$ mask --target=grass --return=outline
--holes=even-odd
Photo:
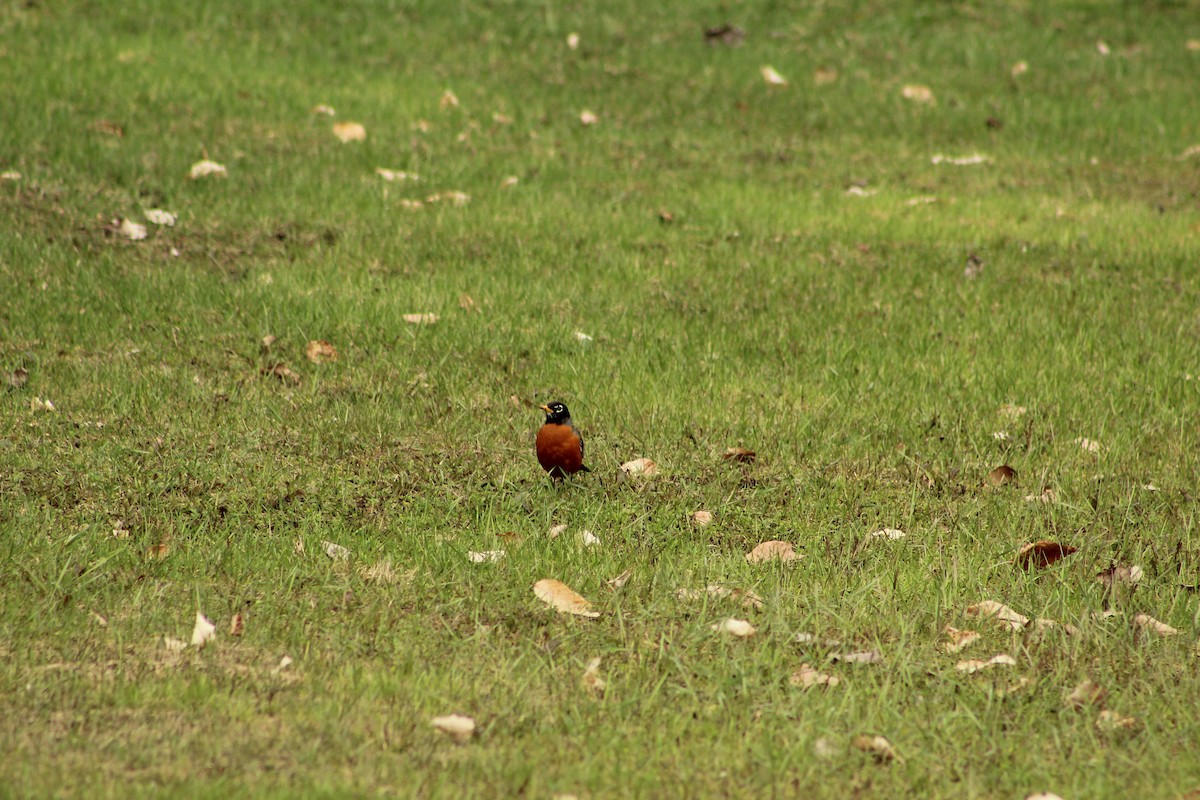
[[[201,4],[130,2],[0,6],[0,168],[22,175],[0,183],[0,367],[29,379],[0,393],[0,753],[0,794],[15,796],[755,796],[1180,797],[1200,786],[1196,759],[1198,506],[1197,171],[1182,154],[1200,138],[1190,106],[1200,30],[1189,5],[836,3],[573,3]],[[575,412],[594,472],[559,488],[543,477],[530,451],[540,403],[561,397]],[[963,613],[985,598],[1080,630],[1008,633]],[[1063,696],[1086,677],[1107,688],[1107,708],[1139,720],[1133,732],[1099,730],[1097,708],[1069,710]],[[555,615],[530,590],[544,576],[562,579],[597,605],[596,621]],[[1039,538],[1065,541],[1080,551],[1045,571],[1014,568],[1016,549]],[[714,583],[756,591],[765,608],[677,600],[676,590]],[[112,232],[112,222],[161,206],[180,220],[134,243]],[[747,564],[743,553],[768,538],[791,541],[806,558],[792,566]],[[454,711],[475,717],[479,734],[462,747],[435,733],[428,720]],[[1114,563],[1145,568],[1140,586],[1108,596],[1094,575]],[[197,609],[219,626],[214,643],[173,653],[162,637],[188,639]],[[885,734],[901,758],[884,764],[848,745],[859,734]],[[980,629],[983,639],[959,656],[941,652],[945,624]],[[801,690],[787,679],[804,662],[841,679],[835,688]],[[702,30],[729,21],[747,31],[742,47],[706,46]],[[963,676],[956,661],[1011,653],[1017,666]],[[736,614],[759,628],[748,641],[717,636],[709,626]],[[471,203],[404,210],[400,200],[464,191]],[[1181,630],[1174,638],[1139,635],[1130,620],[1144,612]],[[189,166],[205,156],[228,166],[229,179],[188,180]],[[607,691],[598,698],[579,684],[586,662],[599,655]],[[660,463],[656,477],[623,479],[617,466],[642,455]],[[342,145],[329,127],[347,119],[365,125],[367,141]],[[832,654],[878,648],[883,665],[833,663]],[[420,173],[417,185],[382,182],[377,166]],[[310,340],[329,340],[339,360],[307,362]],[[987,472],[1005,462],[1018,471],[1016,484],[989,486]],[[726,463],[721,453],[736,444],[758,451],[753,465]],[[992,163],[958,168],[930,160],[979,152]],[[903,99],[905,84],[930,86],[935,106]],[[296,386],[261,373],[281,361],[302,376]],[[470,564],[468,550],[506,549],[499,564]],[[773,90],[758,75],[768,63],[791,81]],[[349,562],[326,557],[324,541],[349,548]],[[407,313],[438,313],[435,325],[406,324]],[[906,531],[898,542],[871,538],[883,526]],[[629,584],[614,592],[605,581],[632,567]],[[963,276],[970,254],[985,264],[977,279]]]

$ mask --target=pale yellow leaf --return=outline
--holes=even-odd
[[[451,715],[435,717],[430,721],[432,726],[458,743],[464,743],[470,740],[475,734],[476,724],[473,718],[464,715],[451,714]]]
[[[620,470],[624,473],[631,475],[643,475],[648,477],[654,475],[658,470],[658,464],[651,459],[643,457],[626,462],[620,466]]]
[[[519,178],[516,176],[507,176],[499,183],[499,188],[503,190],[517,186],[519,182]]]
[[[1027,62],[1022,60],[1023,61],[1016,62],[1011,68],[1010,73],[1013,78],[1016,78],[1026,73],[1029,68]]]
[[[165,648],[168,652],[175,653],[179,653],[186,649],[188,645],[185,641],[171,637],[164,637],[163,642]]]
[[[771,540],[760,543],[745,555],[746,561],[752,564],[764,563],[769,561],[792,562],[803,558],[802,554],[796,553],[792,544],[785,541]]]
[[[156,225],[167,227],[173,227],[177,221],[176,215],[170,212],[160,209],[149,209],[144,212],[148,221]]]
[[[750,637],[756,633],[756,629],[746,620],[734,618],[728,618],[712,625],[711,629],[717,632],[731,635],[740,638]]]
[[[0,173],[0,182],[14,182],[22,180],[22,175],[19,171],[13,170],[7,170]]]
[[[987,660],[972,659],[958,662],[955,668],[959,671],[968,674],[973,674],[982,670],[988,669],[998,666],[1014,666],[1017,662],[1012,656],[1005,654],[999,654]]]
[[[902,87],[902,97],[911,101],[918,103],[932,105],[937,104],[932,90],[927,86],[916,84],[909,84]]]
[[[551,527],[548,533],[548,537],[551,539],[555,539],[568,529],[568,524],[558,524]]]
[[[121,221],[118,231],[121,235],[133,241],[137,241],[146,239],[148,235],[148,230],[146,226],[132,221],[126,218]]]
[[[332,106],[325,104],[318,104],[311,109],[311,113],[315,115],[335,116],[336,112]]]
[[[313,363],[333,362],[338,360],[338,353],[332,344],[325,340],[314,340],[309,342],[306,347],[306,357]]]
[[[404,314],[402,318],[406,323],[416,325],[428,325],[436,323],[440,317],[434,313],[411,313]]]
[[[446,89],[441,96],[439,103],[440,108],[444,110],[458,108],[459,104],[459,100],[453,91]]]
[[[561,613],[593,618],[599,617],[600,613],[592,608],[591,603],[562,582],[555,579],[541,579],[534,585],[533,590],[536,597]]]
[[[598,546],[601,542],[599,538],[589,530],[582,530],[580,533],[580,541],[585,546]]]
[[[948,625],[943,628],[950,641],[943,644],[943,650],[948,654],[954,654],[961,651],[975,642],[980,638],[980,634],[973,630],[965,629],[961,630]]]
[[[572,32],[567,35],[566,41],[567,47],[571,50],[576,50],[580,43],[580,37],[578,33]]]
[[[1096,721],[1096,727],[1102,731],[1111,733],[1115,732],[1135,730],[1138,726],[1139,722],[1136,718],[1123,715],[1113,710],[1107,709],[1103,709],[1099,714]]]
[[[420,182],[419,174],[385,168],[376,168],[375,172],[384,180],[390,182]]]
[[[335,561],[343,561],[347,560],[351,557],[351,553],[349,549],[339,544],[328,541],[322,541],[321,544],[327,556]]]
[[[189,172],[189,177],[194,180],[209,177],[227,177],[228,173],[225,166],[213,161],[205,159],[195,163],[191,168]]]
[[[367,134],[365,128],[362,124],[355,122],[341,122],[332,126],[332,132],[342,143],[348,143],[365,141]]]
[[[704,510],[700,510],[692,513],[692,519],[695,524],[701,527],[709,525],[713,520],[713,516],[711,512]]]
[[[885,528],[871,533],[872,538],[885,538],[891,540],[896,540],[905,538],[906,534],[904,531],[894,528]]]
[[[194,627],[191,638],[191,645],[198,647],[202,647],[211,639],[215,636],[216,628],[214,624],[210,621],[201,613],[197,610]]]
[[[987,600],[970,606],[966,610],[966,616],[973,618],[994,618],[999,624],[1012,630],[1020,630],[1030,623],[1029,618],[1018,613],[1006,606],[996,601]]]
[[[833,687],[839,684],[840,680],[837,676],[827,675],[819,672],[809,664],[803,663],[789,678],[789,684],[805,689],[821,686]]]
[[[1164,637],[1178,635],[1180,631],[1146,614],[1139,614],[1134,617],[1133,623],[1136,627],[1147,630]]]
[[[473,563],[494,563],[503,559],[506,555],[506,551],[502,549],[497,550],[479,551],[468,551],[467,556],[469,561]]]

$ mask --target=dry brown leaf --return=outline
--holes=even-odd
[[[1085,679],[1072,690],[1066,697],[1066,704],[1076,709],[1081,709],[1091,706],[1103,706],[1108,694],[1107,690],[1089,679]]]
[[[1025,569],[1036,568],[1044,568],[1069,555],[1078,551],[1076,547],[1046,540],[1042,540],[1022,546],[1015,559],[1015,563]]]
[[[1017,662],[1012,656],[1005,654],[999,654],[986,661],[975,659],[961,661],[956,664],[956,670],[969,674],[973,674],[985,669],[987,669],[997,666],[1014,666]]]
[[[332,344],[325,340],[314,340],[307,343],[306,356],[312,363],[332,362],[338,360],[338,353]]]
[[[1140,566],[1120,566],[1114,565],[1109,568],[1097,574],[1096,579],[1108,588],[1118,584],[1137,585],[1145,574]]]
[[[725,587],[717,584],[708,584],[704,590],[681,588],[676,591],[676,597],[683,601],[694,601],[703,599],[706,595],[721,599],[728,598],[741,603],[745,607],[757,609],[762,609],[764,604],[762,598],[751,590]]]
[[[633,568],[628,568],[615,577],[606,581],[606,583],[612,590],[618,590],[624,587],[632,575],[633,571]]]
[[[1133,620],[1133,624],[1140,629],[1147,630],[1164,637],[1178,635],[1180,631],[1146,614],[1137,614]]]
[[[632,460],[625,463],[620,466],[620,470],[624,473],[631,475],[643,475],[648,477],[657,473],[659,468],[656,462],[648,458],[643,457]]]
[[[262,375],[277,378],[282,382],[291,385],[298,385],[301,381],[301,376],[282,362],[279,362],[263,367],[260,371]]]
[[[271,674],[277,676],[289,667],[294,663],[293,659],[289,656],[285,654],[281,658],[276,667],[271,670]]]
[[[365,127],[360,123],[348,121],[334,124],[332,127],[332,132],[341,142],[346,143],[365,141],[367,137]]]
[[[146,558],[152,560],[164,560],[169,554],[169,537],[165,537],[163,540],[149,548],[146,553]]]
[[[722,25],[706,29],[704,33],[706,42],[709,46],[722,45],[733,47],[737,47],[741,45],[745,35],[744,29],[727,23]]]
[[[695,524],[701,527],[711,524],[713,517],[711,512],[704,510],[700,510],[693,513],[691,517]]]
[[[458,304],[461,309],[467,313],[471,313],[479,310],[475,300],[469,295],[463,292],[458,299]]]
[[[933,165],[944,164],[955,166],[972,166],[992,163],[992,158],[982,154],[975,153],[970,155],[960,156],[950,156],[942,154],[936,154],[930,158]]]
[[[833,687],[840,683],[840,679],[836,676],[827,675],[819,672],[809,664],[803,663],[789,678],[789,684],[805,689],[821,686]]]
[[[599,117],[595,113],[590,110],[584,109],[580,114],[579,118],[581,123],[586,126],[594,125],[599,121]]]
[[[263,352],[268,352],[277,340],[276,336],[269,334],[262,337],[260,344],[260,347]]]
[[[568,525],[564,524],[559,524],[552,526],[548,533],[548,537],[551,539],[555,539],[568,529]]]
[[[1053,629],[1061,630],[1068,635],[1074,636],[1079,634],[1079,629],[1067,623],[1060,623],[1054,620],[1045,618],[1036,618],[1030,623],[1029,627],[1036,632],[1043,632]]]
[[[730,447],[722,454],[725,460],[741,463],[753,463],[756,459],[757,455],[755,451],[740,447]]]
[[[896,758],[897,754],[893,746],[886,737],[879,735],[859,735],[854,738],[851,743],[854,748],[873,755],[880,762],[890,761]]]
[[[803,555],[795,552],[794,547],[791,543],[779,540],[772,540],[763,542],[754,547],[745,557],[748,563],[757,564],[772,561],[780,561],[786,563],[802,559]]]
[[[215,637],[216,628],[214,624],[204,616],[201,612],[197,611],[194,628],[192,633],[191,644],[196,647],[201,648],[211,639]]]
[[[403,315],[402,319],[408,324],[421,325],[430,325],[436,323],[440,317],[434,313],[410,313]]]
[[[481,551],[468,551],[467,556],[469,561],[473,563],[495,563],[503,559],[506,555],[506,551],[502,549],[497,550]]]
[[[961,651],[975,642],[980,638],[980,634],[976,631],[967,629],[961,630],[948,625],[943,629],[950,640],[943,644],[943,650],[948,654],[954,654]]]
[[[783,76],[770,66],[763,66],[760,70],[763,79],[769,86],[784,86],[788,85],[788,81]]]
[[[598,695],[602,695],[606,687],[606,682],[599,676],[599,667],[601,663],[601,657],[594,657],[589,662],[581,678],[581,681],[585,689]]]
[[[133,241],[137,241],[146,239],[148,235],[148,229],[143,225],[134,222],[126,218],[122,220],[119,226],[118,231],[121,235]]]
[[[728,618],[712,625],[711,629],[716,632],[728,634],[740,638],[744,638],[752,636],[756,633],[756,629],[746,620],[734,618]]]
[[[239,613],[235,613],[231,619],[229,633],[230,637],[239,637],[243,635],[244,631],[244,617]]]
[[[906,537],[906,533],[900,529],[892,528],[885,528],[871,533],[871,538],[882,538],[890,540],[898,540]]]
[[[228,173],[226,167],[216,162],[206,159],[195,163],[191,168],[189,172],[189,178],[195,180],[207,177],[228,177]]]
[[[997,467],[988,473],[988,482],[995,486],[1000,486],[1017,480],[1017,471],[1006,464]]]
[[[1001,625],[1012,630],[1020,630],[1030,623],[1028,618],[1014,611],[1005,605],[995,601],[987,600],[967,607],[966,616],[973,618],[993,618]]]
[[[431,718],[431,724],[436,729],[458,743],[468,742],[474,736],[476,729],[476,722],[470,717],[456,714]]]
[[[1117,732],[1134,730],[1138,727],[1139,722],[1136,718],[1122,715],[1118,712],[1108,709],[1104,709],[1099,714],[1096,721],[1096,727],[1102,731],[1107,732]]]
[[[562,582],[555,579],[540,579],[533,587],[535,596],[561,613],[593,618],[599,617],[600,613],[592,608],[591,603]]]
[[[916,84],[910,84],[902,87],[902,97],[911,101],[918,103],[930,105],[935,105],[936,101],[932,90],[927,86]]]
[[[29,373],[26,369],[19,367],[10,373],[8,380],[9,386],[14,389],[19,389],[25,386],[28,380]]]

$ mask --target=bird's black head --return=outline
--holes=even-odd
[[[540,409],[546,413],[546,424],[561,424],[570,420],[570,413],[565,404],[559,401],[555,401],[545,405],[540,406]]]

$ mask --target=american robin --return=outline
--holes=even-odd
[[[587,472],[591,471],[583,464],[584,452],[584,442],[578,430],[571,420],[570,413],[565,404],[556,401],[539,407],[546,415],[545,422],[537,433],[535,447],[538,460],[542,467],[554,478],[562,478],[580,471]]]

